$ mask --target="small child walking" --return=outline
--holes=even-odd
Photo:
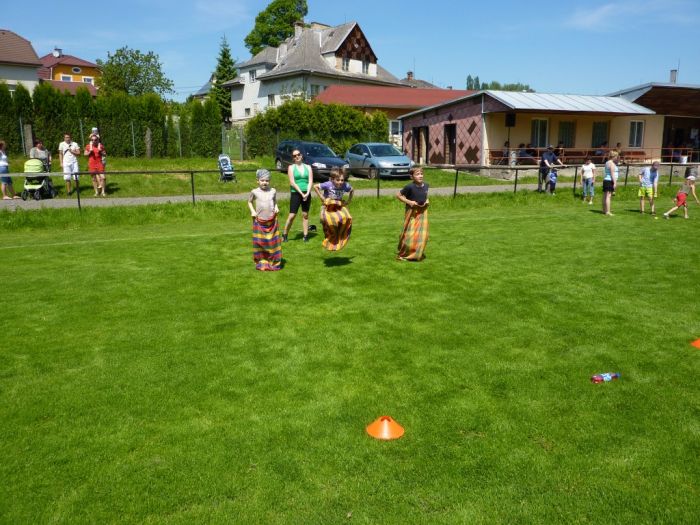
[[[259,169],[256,173],[258,187],[252,190],[248,199],[248,204],[253,220],[252,240],[253,244],[253,257],[257,270],[264,271],[277,271],[281,269],[282,255],[281,242],[277,217],[279,210],[276,198],[276,190],[270,187],[271,176],[269,171],[265,169]]]
[[[689,219],[687,201],[687,196],[691,193],[697,204],[700,204],[695,189],[695,176],[691,175],[685,179],[684,183],[675,198],[676,205],[667,212],[663,214],[664,218],[669,219],[670,214],[682,207],[684,210],[684,218]]]
[[[592,161],[591,157],[586,157],[584,163],[581,167],[581,172],[583,191],[582,198],[583,202],[587,201],[589,205],[593,205],[594,189],[596,168],[594,163]]]
[[[330,180],[313,186],[316,193],[322,201],[322,205],[320,217],[324,232],[323,248],[329,251],[338,251],[343,249],[349,240],[352,228],[352,218],[347,207],[352,200],[354,190],[346,181],[345,173],[337,168],[332,168],[330,175]],[[347,201],[342,199],[347,194]]]
[[[410,171],[412,182],[400,190],[396,195],[397,199],[405,204],[405,215],[403,229],[399,239],[397,259],[405,261],[422,261],[425,257],[425,249],[429,235],[428,209],[429,203],[428,195],[429,185],[424,182],[424,176],[421,168],[412,168]]]
[[[546,192],[552,195],[555,195],[556,185],[558,176],[557,169],[552,167],[549,171],[546,178]]]

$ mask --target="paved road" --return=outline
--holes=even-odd
[[[182,203],[192,203],[192,195],[181,195],[179,196],[155,197],[116,197],[96,198],[92,196],[87,197],[81,197],[81,207],[137,206],[153,204]],[[0,209],[23,209],[32,210],[46,208],[77,208],[77,200],[74,195],[71,199],[51,199],[39,201],[29,200],[0,200]],[[457,192],[461,194],[478,193],[513,192],[513,183],[501,185],[473,186],[458,186]],[[195,200],[199,202],[208,201],[242,201],[248,198],[248,193],[196,195]],[[453,187],[430,188],[431,195],[453,195]],[[361,189],[355,191],[355,197],[376,197],[376,189]],[[397,192],[397,188],[386,188],[380,190],[380,195],[388,196],[393,195]],[[537,184],[518,184],[518,190],[536,190]],[[286,200],[290,195],[286,192],[278,192],[279,200]],[[558,188],[571,188],[572,183],[559,183]]]

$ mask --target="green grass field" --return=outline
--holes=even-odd
[[[336,255],[322,252],[319,235],[306,245],[294,234],[284,246],[285,268],[275,274],[256,272],[252,263],[249,218],[243,202],[125,208],[0,212],[0,252],[3,262],[3,335],[0,356],[0,520],[4,523],[629,523],[697,523],[700,517],[700,351],[688,343],[700,337],[698,243],[700,208],[691,204],[691,219],[656,220],[638,214],[632,189],[620,192],[609,218],[564,194],[551,198],[526,192],[516,195],[473,195],[431,199],[431,236],[425,262],[404,263],[393,260],[403,212],[396,199],[358,199],[353,203],[354,229],[348,248]],[[385,413],[406,427],[405,437],[385,443],[366,436],[364,426]],[[594,386],[589,376],[606,371],[621,372],[621,380]],[[671,207],[669,190],[660,197],[659,212]]]
[[[125,175],[117,174],[107,175],[107,189],[110,197],[139,197],[185,195],[191,195],[190,173],[170,174],[137,173]],[[255,171],[261,167],[271,168],[275,165],[273,157],[265,157],[252,161],[234,162],[238,183],[220,183],[218,173],[195,173],[195,191],[197,195],[232,193],[246,193],[256,186]],[[141,171],[159,171],[218,170],[216,159],[199,158],[166,159],[120,158],[109,157],[107,167],[109,171],[136,172]],[[512,182],[466,172],[460,172],[459,185],[479,185],[512,184]],[[453,187],[455,172],[436,169],[426,169],[426,175],[430,177],[432,187]],[[52,166],[54,174],[53,182],[59,193],[58,198],[66,198],[64,183],[59,173],[60,169],[57,159]],[[355,189],[375,189],[378,181],[354,176],[352,182]],[[280,190],[289,186],[286,174],[272,170],[272,183]],[[407,184],[407,177],[394,179],[383,179],[379,182],[382,188],[399,188]],[[81,177],[81,189],[83,196],[89,197],[93,194],[90,177],[85,175]],[[24,159],[14,158],[11,163],[11,172],[22,173]],[[23,184],[23,178],[14,179],[15,190],[20,194]],[[522,182],[536,182],[536,176],[524,176],[520,173]],[[80,158],[81,169],[87,170],[86,159]]]

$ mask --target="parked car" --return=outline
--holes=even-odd
[[[276,149],[275,156],[276,168],[281,172],[286,173],[289,165],[293,163],[292,152],[297,149],[303,154],[303,162],[311,166],[313,171],[314,181],[323,181],[328,180],[331,169],[335,167],[342,168],[348,168],[348,164],[345,160],[334,153],[332,149],[323,143],[302,141],[298,140],[287,140],[280,142]]]
[[[413,162],[393,145],[388,143],[359,143],[352,146],[346,154],[346,159],[350,167],[351,173],[365,176],[369,178],[382,177],[403,177],[408,176],[410,168],[414,166]]]

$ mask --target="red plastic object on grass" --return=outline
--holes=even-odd
[[[700,339],[698,339],[694,341],[690,344],[696,348],[700,349]]]
[[[386,440],[390,440],[400,438],[404,433],[404,428],[395,421],[389,416],[382,416],[366,427],[366,430],[369,435],[377,439]]]

